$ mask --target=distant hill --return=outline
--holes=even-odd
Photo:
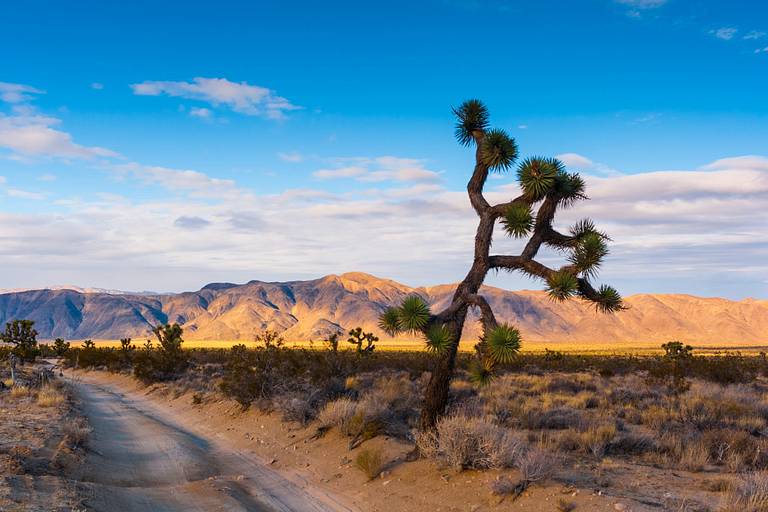
[[[151,327],[159,323],[177,322],[185,328],[185,338],[203,340],[250,340],[266,329],[281,331],[288,340],[320,340],[332,331],[360,326],[381,334],[376,326],[379,313],[413,292],[420,295],[438,310],[449,302],[456,285],[414,288],[389,280],[362,273],[347,273],[308,281],[272,282],[253,281],[242,285],[223,283],[209,284],[198,291],[175,294],[126,294],[70,289],[29,290],[0,294],[0,323],[16,319],[33,319],[42,338],[103,339],[145,336]],[[493,306],[499,320],[513,323],[519,327],[527,340],[554,342],[631,342],[654,343],[675,339],[690,343],[711,342],[730,344],[768,342],[768,301],[751,299],[739,301],[670,294],[641,294],[625,298],[630,309],[614,315],[597,314],[587,303],[577,300],[554,304],[543,291],[508,291],[492,287],[482,287],[481,292]],[[475,339],[480,331],[474,315],[467,324],[464,338]]]

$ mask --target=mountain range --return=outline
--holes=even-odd
[[[41,338],[92,339],[113,339],[146,336],[152,326],[168,322],[183,325],[186,340],[251,340],[266,329],[279,331],[290,341],[320,340],[332,332],[360,326],[386,339],[377,326],[378,315],[387,307],[397,303],[410,294],[419,294],[437,311],[449,303],[456,284],[414,288],[389,280],[362,273],[346,273],[306,281],[272,282],[251,281],[245,284],[212,283],[197,291],[173,294],[127,293],[71,288],[15,291],[0,294],[0,324],[16,319],[33,319]],[[485,286],[481,290],[496,312],[497,319],[519,326],[525,340],[553,342],[618,342],[654,344],[674,339],[689,343],[701,342],[731,344],[768,342],[768,301],[753,299],[737,301],[678,294],[640,294],[627,297],[628,310],[609,315],[597,313],[590,305],[578,299],[556,304],[542,291],[511,291]],[[471,315],[464,332],[464,339],[476,339],[480,331],[476,315]]]

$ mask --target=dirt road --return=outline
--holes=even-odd
[[[122,392],[117,386],[91,380],[86,376],[72,379],[84,413],[94,430],[88,440],[89,454],[77,478],[81,483],[89,510],[154,512],[169,511],[346,511],[352,510],[326,493],[285,477],[252,455],[228,447],[224,442],[175,416],[144,396]]]

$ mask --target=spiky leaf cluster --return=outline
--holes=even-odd
[[[454,338],[449,328],[443,324],[432,324],[427,330],[425,334],[426,345],[426,349],[430,352],[441,354],[448,350],[451,346],[454,340]]]
[[[598,298],[594,301],[596,309],[601,312],[606,313],[614,312],[625,309],[621,296],[615,288],[607,285],[601,285],[598,291]]]
[[[578,239],[569,258],[569,260],[576,270],[588,277],[594,277],[597,273],[604,257],[608,254],[608,247],[604,238],[600,233],[594,232],[587,232]]]
[[[518,155],[518,150],[516,142],[513,138],[509,137],[505,131],[500,129],[492,129],[485,134],[481,143],[481,152],[480,156],[483,164],[490,169],[499,172],[505,171],[513,165]]]
[[[520,203],[512,203],[505,211],[501,219],[501,222],[505,230],[508,235],[517,238],[526,237],[533,227],[534,223],[534,219],[532,211],[528,204]]]
[[[515,328],[506,324],[500,324],[486,334],[484,339],[488,356],[496,363],[507,363],[512,361],[519,351],[521,343],[521,339],[519,331]]]
[[[419,295],[411,295],[405,298],[398,311],[400,323],[400,330],[415,332],[422,330],[428,323],[430,314],[430,308]]]
[[[492,361],[488,359],[476,359],[470,364],[469,373],[469,377],[471,382],[476,385],[482,387],[489,385],[492,381],[494,376],[494,365]]]
[[[578,241],[586,235],[592,233],[596,233],[602,237],[606,240],[609,240],[609,238],[606,234],[601,232],[597,230],[593,220],[586,218],[577,222],[571,227],[569,231],[571,236]]]
[[[557,160],[538,157],[532,157],[526,159],[518,166],[517,177],[526,195],[530,200],[535,201],[541,200],[552,189],[556,178],[561,169]]]
[[[587,198],[585,192],[586,188],[586,184],[582,177],[577,173],[570,173],[562,171],[556,175],[552,191],[557,198],[561,206],[566,207],[572,206],[576,201]]]
[[[573,296],[578,290],[578,278],[573,274],[565,270],[560,270],[551,275],[547,282],[547,291],[551,299],[558,301],[563,301]]]
[[[457,118],[455,133],[457,139],[463,146],[468,146],[475,141],[473,132],[487,130],[489,116],[487,108],[482,102],[476,99],[466,100],[460,107],[452,109]]]
[[[379,318],[378,326],[389,336],[394,337],[400,330],[400,316],[397,308],[391,307],[384,311]]]

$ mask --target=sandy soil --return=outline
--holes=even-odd
[[[494,471],[456,471],[442,469],[429,461],[403,462],[410,445],[392,439],[378,438],[366,442],[362,448],[380,448],[389,462],[381,477],[369,482],[352,462],[357,451],[348,450],[348,439],[331,432],[316,441],[311,439],[316,430],[284,423],[277,416],[253,411],[242,412],[235,403],[210,394],[194,404],[191,393],[182,393],[164,385],[143,386],[130,377],[99,372],[78,372],[74,379],[94,431],[90,443],[93,454],[88,456],[81,477],[87,490],[86,503],[95,510],[262,510],[459,511],[480,512],[488,510],[556,511],[559,499],[576,505],[575,511],[623,511],[698,510],[685,507],[685,499],[693,493],[696,502],[717,505],[694,488],[675,493],[675,480],[681,488],[691,482],[677,473],[606,460],[595,467],[582,468],[574,478],[561,478],[532,487],[516,500],[496,498],[489,490],[490,483],[502,473]]]
[[[72,419],[70,412],[71,403],[67,401],[55,406],[41,406],[33,393],[13,397],[8,390],[0,392],[0,512],[22,511],[27,512],[65,512],[79,510],[80,506],[76,485],[67,476],[68,471],[79,464],[82,454],[71,450],[64,438],[63,426]]]

